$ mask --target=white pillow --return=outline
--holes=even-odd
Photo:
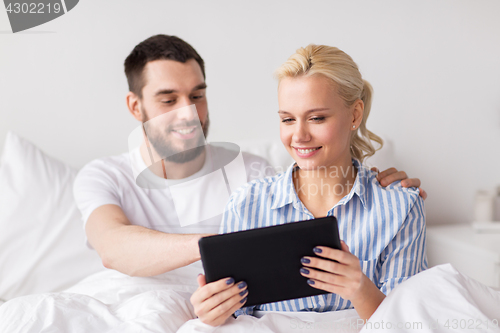
[[[74,284],[87,276],[104,268],[96,252],[86,247],[80,212],[77,208],[72,193],[72,187],[77,171],[69,166],[46,155],[31,143],[9,131],[0,164],[0,299],[8,300],[15,297],[35,293],[60,291]]]

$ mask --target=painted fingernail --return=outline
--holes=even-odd
[[[307,281],[308,284],[312,285],[316,284],[315,283],[313,280],[309,279]]]
[[[242,303],[246,302],[247,298],[246,296],[244,299],[240,300],[240,303]]]
[[[243,290],[245,291],[241,291],[239,294],[240,296],[244,296],[248,291],[249,290]]]
[[[316,253],[322,253],[323,252],[322,249],[316,247],[312,250]]]
[[[306,264],[310,263],[310,259],[306,258],[301,258],[301,263]]]
[[[226,284],[229,285],[234,283],[234,279],[232,278],[230,278],[226,280]]]
[[[245,288],[247,286],[246,282],[241,282],[238,284],[238,288],[241,289]]]
[[[301,273],[306,274],[306,275],[310,273],[310,271],[309,270],[305,268],[301,268],[300,271]]]

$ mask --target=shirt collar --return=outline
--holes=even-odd
[[[295,201],[299,201],[294,187],[293,180],[293,174],[294,170],[298,169],[298,165],[294,161],[288,168],[283,177],[279,177],[276,186],[277,190],[278,189],[277,193],[273,196],[272,200],[271,209],[275,209],[280,208]]]
[[[273,209],[281,208],[288,204],[293,203],[296,208],[301,205],[301,203],[296,192],[293,182],[293,172],[300,167],[295,162],[289,166],[283,177],[279,177],[276,185],[278,190],[273,197],[271,207]],[[367,209],[366,202],[366,192],[369,178],[368,171],[358,160],[353,158],[352,161],[358,172],[353,186],[349,194],[342,198],[332,209],[340,205],[344,205],[351,200],[355,193],[359,198],[364,208]]]

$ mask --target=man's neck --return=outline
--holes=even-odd
[[[158,177],[166,179],[182,179],[190,176],[201,170],[205,162],[206,156],[206,149],[203,149],[202,153],[194,159],[185,163],[177,163],[166,160],[161,161],[161,159],[152,148],[150,152],[144,143],[140,148],[141,157],[150,170]],[[153,154],[153,158],[156,163],[151,163],[151,158],[150,154]]]

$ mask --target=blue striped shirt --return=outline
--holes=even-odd
[[[357,169],[357,175],[351,191],[329,210],[327,215],[337,217],[340,236],[349,247],[350,251],[359,258],[362,271],[385,295],[398,285],[410,277],[427,268],[427,262],[425,250],[425,218],[424,203],[417,188],[404,188],[397,182],[383,188],[376,179],[376,173],[361,165],[357,160],[353,159],[353,164]],[[293,183],[293,172],[298,166],[294,163],[285,172],[272,177],[255,180],[241,187],[231,195],[223,216],[220,232],[226,233],[313,219],[314,217],[299,199]],[[335,294],[315,296],[248,307],[238,310],[235,315],[252,314],[254,309],[265,311],[310,311],[323,312],[352,308],[351,302]]]

